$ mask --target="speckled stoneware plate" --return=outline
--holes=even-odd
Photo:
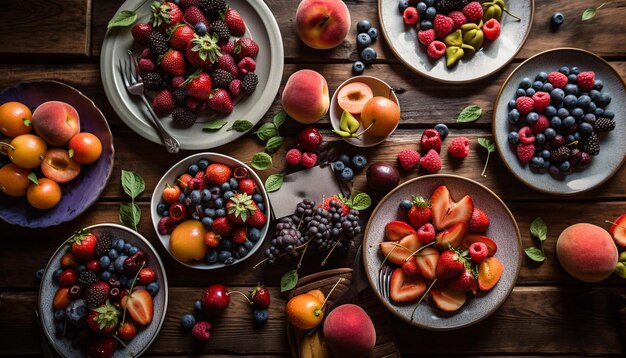
[[[101,233],[108,232],[113,239],[118,238],[137,247],[148,255],[147,267],[153,268],[156,272],[160,289],[153,300],[154,307],[153,320],[147,327],[139,328],[137,336],[127,343],[128,349],[120,348],[114,354],[113,358],[122,358],[131,356],[131,352],[136,357],[144,353],[155,339],[165,319],[168,301],[168,283],[165,269],[161,260],[153,246],[140,234],[126,227],[116,224],[97,224],[86,228],[97,236]],[[58,287],[53,278],[53,272],[60,267],[60,259],[66,252],[66,243],[64,242],[55,252],[48,263],[40,285],[38,305],[40,322],[51,345],[58,353],[65,357],[78,357],[83,355],[80,350],[73,348],[71,340],[58,335],[55,331],[54,311],[51,304]]]
[[[498,196],[486,187],[472,180],[463,177],[450,175],[428,175],[419,177],[402,184],[384,197],[374,210],[365,230],[363,249],[364,264],[370,284],[373,290],[384,305],[394,314],[408,323],[428,330],[452,330],[472,325],[486,318],[499,308],[506,299],[515,285],[520,269],[523,256],[520,233],[516,221],[507,207]],[[412,195],[420,195],[429,199],[434,190],[441,185],[446,185],[453,200],[459,200],[465,195],[470,195],[475,206],[484,211],[490,218],[490,226],[485,234],[497,243],[496,257],[505,265],[500,281],[491,290],[481,293],[476,297],[472,297],[456,312],[448,313],[437,308],[430,298],[425,299],[418,307],[411,322],[411,313],[415,307],[416,301],[405,304],[398,304],[380,296],[378,286],[378,274],[384,258],[379,250],[379,245],[384,239],[384,228],[388,221],[406,219],[406,215],[399,208],[400,200],[410,199]]]
[[[34,81],[24,81],[6,89],[0,93],[0,103],[11,101],[22,102],[33,110],[39,105],[45,102],[55,100],[66,102],[72,105],[79,113],[82,132],[90,132],[99,138],[102,144],[102,155],[95,163],[81,166],[81,172],[78,177],[71,181],[61,185],[62,195],[61,201],[53,208],[46,210],[39,210],[31,207],[25,198],[17,198],[10,197],[0,192],[0,219],[4,220],[9,223],[31,228],[50,227],[72,220],[82,213],[94,203],[106,186],[112,170],[114,158],[114,151],[112,137],[108,124],[103,114],[89,98],[74,88],[61,82],[49,80],[38,80]],[[3,161],[8,158],[0,157]]]
[[[265,212],[268,217],[266,224],[261,230],[261,236],[259,240],[245,257],[238,259],[232,264],[226,265],[218,261],[214,264],[210,264],[202,260],[200,261],[185,262],[178,260],[173,254],[172,257],[180,263],[188,267],[203,270],[219,269],[225,266],[232,266],[249,258],[260,248],[267,233],[269,228],[271,219],[269,213],[271,213],[270,203],[262,181],[251,167],[240,161],[232,157],[217,153],[207,152],[192,155],[178,162],[169,169],[160,180],[156,186],[151,201],[151,208],[150,206],[152,220],[155,231],[165,249],[171,254],[169,242],[170,240],[170,235],[163,235],[158,232],[158,224],[161,217],[157,211],[157,206],[162,200],[162,193],[165,186],[175,184],[177,179],[181,174],[186,173],[189,166],[196,163],[201,159],[208,159],[210,163],[219,163],[227,165],[234,169],[239,166],[244,167],[248,170],[249,177],[253,179],[259,189],[266,207]]]
[[[253,94],[235,100],[235,107],[233,113],[221,118],[229,122],[219,130],[209,132],[201,130],[204,121],[215,118],[209,116],[209,111],[202,113],[194,127],[184,129],[173,127],[171,116],[161,117],[165,127],[181,144],[181,149],[196,150],[213,148],[230,142],[240,137],[243,133],[229,129],[235,120],[244,119],[256,124],[265,114],[274,101],[282,79],[284,60],[282,37],[274,16],[263,1],[246,0],[242,1],[233,1],[230,5],[240,13],[247,26],[245,37],[252,37],[259,45],[260,49],[256,62],[257,66],[255,72],[258,76],[259,84]],[[100,57],[101,76],[106,95],[117,114],[130,128],[143,137],[155,143],[162,144],[161,140],[150,122],[149,115],[140,98],[128,94],[120,77],[118,67],[119,59],[128,60],[127,50],[132,49],[137,53],[142,49],[133,44],[133,39],[129,28],[116,28],[109,29],[104,40]],[[137,22],[149,22],[151,1],[128,0],[117,10],[135,10],[139,15]]]
[[[626,115],[626,89],[624,81],[611,65],[599,57],[587,51],[573,48],[560,48],[547,51],[534,56],[524,62],[514,70],[502,86],[494,104],[494,115],[492,126],[498,153],[509,170],[519,179],[527,185],[537,190],[551,194],[564,195],[578,194],[597,187],[609,179],[623,165],[626,154],[626,126],[620,119]],[[595,72],[595,78],[604,81],[604,86],[602,92],[609,92],[613,98],[607,108],[611,110],[616,114],[617,124],[614,130],[600,135],[600,153],[592,158],[591,164],[583,170],[574,170],[571,175],[555,177],[547,173],[536,173],[517,159],[515,149],[509,145],[507,137],[512,128],[508,120],[508,100],[515,98],[515,92],[524,77],[534,78],[539,72],[544,71],[548,73],[558,70],[562,66],[577,66],[583,71],[590,70]]]
[[[473,55],[466,54],[458,63],[449,68],[445,65],[445,57],[435,60],[428,57],[426,53],[426,47],[417,42],[417,28],[405,26],[398,8],[398,0],[378,0],[379,19],[381,24],[381,30],[389,45],[400,61],[412,70],[426,77],[437,81],[449,83],[469,83],[486,77],[498,71],[512,60],[522,47],[526,40],[533,22],[534,6],[534,0],[506,1],[507,7],[511,13],[522,19],[518,21],[504,12],[501,21],[501,35],[494,41],[485,41],[485,46]]]
[[[343,110],[338,103],[338,93],[347,84],[355,82],[361,82],[369,86],[372,90],[374,97],[378,96],[382,96],[390,99],[399,106],[398,98],[392,88],[385,82],[375,77],[369,76],[356,76],[344,81],[335,91],[331,100],[329,114],[333,129],[340,130],[339,124]],[[362,147],[370,147],[381,143],[385,141],[387,137],[378,137],[370,135],[367,132],[356,138],[342,138],[347,142],[355,146]],[[361,132],[365,129],[361,123],[357,133]],[[394,128],[394,131],[397,127],[397,124]],[[358,119],[358,115],[354,116]]]

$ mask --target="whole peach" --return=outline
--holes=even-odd
[[[282,102],[283,108],[287,114],[299,122],[306,124],[315,122],[321,119],[328,111],[330,102],[328,86],[325,78],[318,72],[306,69],[297,71],[290,76],[284,88],[282,95]]]
[[[371,352],[376,343],[376,332],[373,323],[365,311],[359,306],[352,304],[344,304],[331,311],[324,322],[323,331],[326,342],[336,357],[361,357]]]
[[[333,48],[342,43],[349,31],[351,22],[350,14],[346,5],[342,0],[302,0],[299,5],[296,12],[296,21],[297,31],[299,36],[305,44],[315,49],[328,49]]]
[[[588,282],[598,282],[606,278],[612,273],[616,266],[618,259],[618,250],[610,234],[602,228],[592,224],[584,223],[579,223],[567,227],[559,236],[556,246],[556,252],[561,266],[571,275],[580,280]]]
[[[32,118],[32,123],[37,134],[49,144],[56,147],[64,146],[74,135],[80,132],[80,123],[79,114],[73,106],[65,102],[57,101],[48,101],[38,106],[33,113]]]

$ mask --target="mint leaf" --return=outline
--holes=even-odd
[[[278,135],[278,131],[276,127],[273,123],[265,123],[254,133],[257,134],[258,138],[262,140],[262,141],[266,141],[273,137]]]
[[[292,289],[296,286],[298,279],[298,273],[296,269],[294,269],[285,273],[281,278],[280,287],[281,285],[281,292],[283,292],[288,291]]]
[[[547,226],[546,224],[541,217],[538,217],[531,223],[530,228],[530,233],[542,242],[546,240],[547,236]]]
[[[35,184],[39,184],[38,179],[36,173],[32,172],[30,172],[27,177],[31,182]]]
[[[279,190],[282,186],[284,178],[284,174],[273,174],[269,176],[268,177],[264,184],[264,186],[267,192],[274,192]]]
[[[273,117],[273,121],[272,121],[274,125],[277,129],[286,121],[286,114],[284,111],[280,111]]]
[[[119,211],[119,219],[122,224],[126,226],[135,230],[136,231],[141,217],[141,213],[140,209],[138,205],[134,203],[128,203],[126,204],[121,204]]]
[[[538,262],[542,262],[545,260],[545,256],[542,250],[538,248],[534,247],[529,247],[524,250],[526,255],[532,260]]]
[[[254,155],[251,162],[251,166],[256,169],[259,170],[265,170],[272,166],[272,157],[268,154],[263,152],[259,152]]]
[[[480,106],[476,105],[470,105],[462,110],[460,114],[458,115],[457,122],[464,123],[473,122],[479,119],[482,113],[482,110]]]
[[[108,23],[107,28],[118,27],[126,27],[132,25],[137,19],[137,15],[134,11],[128,10],[123,10],[115,15]]]
[[[214,119],[216,120],[212,120],[206,123],[205,124],[202,129],[205,130],[217,130],[222,128],[227,122],[226,120],[220,119]]]
[[[265,149],[267,152],[272,153],[276,152],[284,142],[284,138],[280,136],[274,136],[267,141]]]
[[[236,120],[232,125],[227,131],[234,130],[238,132],[245,132],[249,130],[254,126],[252,122],[245,120]]]
[[[134,199],[145,190],[145,185],[144,181],[141,176],[131,171],[122,170],[121,179],[122,185],[125,193],[131,197],[131,199]]]
[[[371,200],[370,196],[366,193],[358,193],[351,199],[351,203],[350,207],[353,209],[361,211],[366,209],[370,207],[371,205]]]
[[[597,9],[595,8],[589,8],[585,9],[582,15],[582,21],[586,21],[589,20],[595,16],[597,12]]]
[[[486,148],[489,153],[491,153],[495,151],[495,144],[491,139],[483,138],[479,138],[477,141],[482,147]]]

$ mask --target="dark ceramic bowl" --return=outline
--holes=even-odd
[[[513,215],[497,195],[483,185],[464,177],[440,174],[419,177],[402,184],[384,197],[376,207],[366,227],[363,246],[364,264],[371,287],[384,305],[394,314],[408,323],[428,330],[452,330],[472,325],[488,317],[502,305],[512,290],[518,277],[523,256],[520,233]],[[417,308],[411,321],[411,315],[417,301],[400,304],[381,297],[378,285],[378,274],[384,258],[380,253],[379,245],[384,239],[384,227],[391,220],[406,220],[406,214],[399,210],[399,202],[404,199],[410,199],[412,195],[419,195],[429,199],[434,189],[441,185],[446,185],[453,200],[458,200],[465,195],[470,195],[475,205],[489,216],[491,222],[486,234],[497,243],[496,257],[503,263],[504,269],[499,282],[489,291],[479,293],[477,297],[469,297],[464,305],[456,312],[445,312],[437,308],[430,298],[425,299]]]
[[[24,197],[15,199],[0,192],[0,218],[8,223],[30,228],[51,227],[72,220],[82,213],[94,203],[107,184],[113,167],[114,151],[111,134],[107,121],[102,113],[89,98],[71,86],[56,81],[46,80],[24,81],[6,89],[0,93],[0,103],[11,101],[22,102],[33,110],[42,103],[54,100],[66,102],[74,106],[80,115],[81,132],[90,132],[99,138],[102,143],[102,155],[94,164],[82,165],[80,175],[72,181],[61,185],[62,195],[61,201],[53,208],[46,210],[39,210],[30,206]]]

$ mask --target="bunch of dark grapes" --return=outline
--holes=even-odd
[[[314,210],[312,219],[308,222],[306,236],[311,239],[321,248],[325,248],[327,242],[330,237],[332,225],[331,220],[332,216],[329,211],[328,211],[320,207]]]
[[[315,241],[321,249],[326,250],[330,249],[334,247],[341,248],[348,248],[353,245],[353,239],[359,235],[361,231],[359,220],[359,214],[358,210],[351,209],[347,215],[343,215],[343,207],[341,203],[335,200],[330,200],[328,211],[330,218],[330,223],[327,227],[329,232],[326,238],[322,241]]]
[[[276,230],[275,237],[272,239],[270,248],[266,249],[265,253],[269,263],[274,264],[283,256],[293,257],[297,257],[299,254],[297,247],[303,244],[304,239],[301,233],[298,229],[298,224],[294,222],[291,217],[284,217],[276,226]]]
[[[361,234],[362,229],[360,225],[359,218],[359,210],[351,209],[347,215],[342,217],[341,221],[341,225],[346,234],[352,238],[353,238]]]

